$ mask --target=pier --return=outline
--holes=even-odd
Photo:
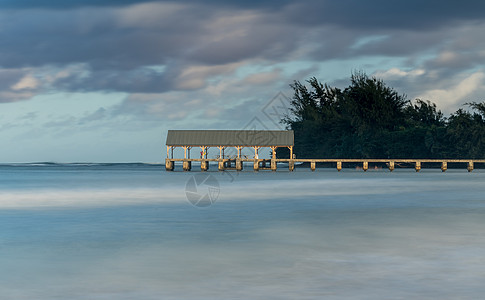
[[[247,158],[231,159],[179,159],[167,158],[165,162],[167,171],[173,171],[176,163],[182,163],[184,172],[192,170],[192,162],[200,162],[201,171],[208,171],[210,162],[217,162],[219,171],[232,170],[241,171],[248,167],[254,171],[265,170],[269,170],[276,171],[278,168],[278,164],[284,164],[289,171],[293,171],[296,165],[301,163],[308,164],[311,171],[315,171],[318,164],[326,164],[333,165],[336,170],[340,171],[347,166],[360,169],[366,172],[370,168],[385,165],[388,170],[392,172],[396,168],[413,168],[417,172],[421,171],[423,166],[439,168],[443,173],[447,170],[449,164],[459,164],[469,172],[473,171],[477,164],[481,164],[485,165],[485,160],[457,159],[449,159],[445,160],[441,159],[251,159]]]
[[[278,164],[287,166],[289,171],[293,171],[297,164],[308,164],[311,170],[315,171],[318,165],[332,165],[340,172],[344,167],[353,167],[366,171],[371,167],[384,166],[392,171],[396,168],[413,167],[417,173],[424,167],[438,167],[444,172],[449,168],[449,164],[465,168],[470,172],[475,168],[476,164],[485,164],[485,159],[307,159],[297,159],[293,153],[294,139],[294,131],[242,130],[169,130],[167,136],[167,156],[165,160],[166,171],[174,171],[176,163],[181,163],[183,171],[191,171],[193,162],[200,163],[200,170],[205,171],[209,170],[210,163],[217,164],[218,171],[233,170],[240,171],[248,167],[254,171],[265,170],[277,171]],[[290,157],[286,159],[277,158],[276,153],[279,148],[288,148]],[[271,158],[264,159],[259,157],[259,151],[263,148],[269,148],[271,152]],[[184,158],[174,158],[174,150],[177,146],[184,150]],[[252,148],[255,154],[250,157],[242,154],[242,148]],[[208,152],[210,148],[217,148],[219,153],[215,158],[209,158]],[[191,148],[201,149],[199,158],[191,158]]]
[[[200,162],[202,172],[208,170],[210,162],[218,161],[218,170],[228,170],[232,169],[241,171],[245,162],[251,162],[254,170],[260,170],[269,169],[276,170],[276,157],[277,149],[283,147],[288,149],[290,154],[290,158],[293,157],[294,135],[294,131],[270,130],[168,130],[166,143],[167,147],[166,170],[172,171],[176,162],[182,162],[184,172],[192,169],[192,162]],[[271,159],[259,159],[259,153],[263,148],[267,148],[271,150]],[[220,151],[216,159],[208,159],[208,153],[210,148],[216,148]],[[184,150],[184,158],[180,159],[174,158],[174,149],[181,148]],[[252,159],[242,154],[243,148],[252,148],[254,152]],[[200,158],[191,158],[191,148],[200,149]]]

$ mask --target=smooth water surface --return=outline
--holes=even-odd
[[[219,182],[218,199],[213,205],[203,208],[193,206],[186,198],[186,183],[199,172],[165,172],[160,165],[126,164],[76,164],[68,165],[41,164],[37,165],[0,165],[0,299],[307,299],[481,299],[485,291],[485,171],[447,170],[423,170],[417,174],[412,169],[360,171],[345,169],[341,172],[330,169],[299,169],[291,173],[282,169],[277,172],[206,172]]]

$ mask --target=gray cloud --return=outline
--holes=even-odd
[[[166,10],[170,12],[171,7],[150,6],[144,9],[134,9],[88,8],[63,12],[31,10],[18,12],[17,16],[10,16],[8,12],[0,13],[4,29],[4,33],[0,42],[0,48],[4,54],[0,58],[0,66],[6,67],[39,66],[50,64],[89,63],[93,68],[130,69],[145,65],[163,64],[168,60],[181,55],[182,49],[187,49],[197,37],[202,22],[194,18],[182,21],[176,15],[164,17],[162,13]],[[182,7],[175,12],[181,15],[193,15],[192,8]],[[150,13],[150,9],[154,10],[149,17],[153,19],[160,15],[164,18],[154,24],[143,15]]]
[[[104,7],[108,6],[117,7],[150,2],[169,3],[173,3],[176,1],[170,0],[68,0],[70,1],[60,0],[41,1],[35,0],[3,0],[0,4],[0,8],[17,9],[30,9],[34,8],[53,9],[69,9],[83,7]],[[216,7],[249,7],[254,8],[254,7],[270,9],[292,2],[288,0],[259,0],[237,1],[211,0],[189,0],[183,2],[194,4],[199,4],[208,5]]]
[[[39,90],[39,83],[37,79],[31,75],[31,71],[28,69],[0,69],[0,103],[4,102],[12,102],[29,99]]]
[[[21,70],[17,69],[0,69],[0,89],[4,90],[5,89],[9,89],[21,79],[25,74],[26,73]]]
[[[146,68],[140,68],[132,70],[97,70],[85,69],[84,72],[72,73],[65,77],[61,78],[55,82],[56,88],[64,90],[80,92],[102,91],[106,92],[113,91],[121,91],[131,93],[145,93],[162,92],[171,90],[173,86],[172,79],[167,74]]]
[[[55,9],[62,9],[82,7],[89,6],[120,6],[151,1],[149,0],[144,1],[142,0],[101,0],[103,1],[95,0],[79,0],[75,1],[55,0],[44,1],[30,0],[3,0],[0,4],[0,8],[15,9],[30,9],[34,8]]]
[[[353,0],[331,1],[246,1],[242,2],[212,1],[47,1],[16,1],[1,2],[0,25],[2,29],[0,71],[0,101],[22,100],[46,91],[118,91],[130,93],[158,93],[204,89],[209,79],[234,73],[234,65],[255,62],[269,65],[294,60],[311,60],[318,62],[376,56],[407,58],[410,68],[423,68],[444,76],[471,68],[479,60],[483,60],[483,11],[485,4],[481,1],[462,1],[460,5],[439,1],[361,1]],[[25,68],[44,75],[52,68],[50,76],[37,76],[38,84],[35,88],[12,89],[25,75]],[[426,61],[412,59],[430,51],[441,55],[430,55]],[[287,84],[294,79],[281,77]],[[83,66],[73,70],[72,65]]]
[[[485,2],[477,0],[468,0],[459,2],[432,0],[423,2],[419,0],[399,1],[376,0],[368,1],[351,0],[331,1],[308,0],[296,2],[285,9],[287,17],[297,23],[318,24],[331,24],[345,28],[396,29],[406,29],[411,30],[443,27],[458,21],[467,20],[484,20]]]

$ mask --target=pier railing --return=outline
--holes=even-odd
[[[209,169],[209,162],[218,162],[218,170],[222,171],[227,170],[235,170],[239,171],[243,170],[244,164],[250,164],[254,171],[265,170],[271,170],[276,171],[278,167],[278,163],[288,164],[288,170],[293,171],[296,164],[309,164],[310,169],[314,172],[318,164],[333,164],[337,170],[341,171],[344,166],[351,166],[360,168],[364,171],[369,170],[369,164],[379,165],[385,165],[391,172],[397,167],[403,167],[403,163],[407,166],[413,166],[417,173],[420,171],[424,164],[430,164],[435,167],[438,164],[443,172],[448,169],[448,164],[462,164],[470,172],[474,169],[476,164],[485,164],[485,159],[260,159],[238,158],[220,158],[210,159],[206,158],[194,159],[182,159],[166,158],[165,162],[167,171],[173,171],[176,163],[182,162],[184,172],[192,170],[192,162],[200,162],[201,171],[205,171]]]

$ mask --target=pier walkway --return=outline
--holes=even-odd
[[[210,162],[218,162],[218,171],[233,170],[240,171],[244,169],[244,165],[247,165],[255,171],[264,170],[269,170],[276,171],[279,164],[288,165],[288,170],[293,171],[296,164],[304,163],[309,164],[310,169],[314,172],[318,164],[322,164],[333,165],[339,172],[346,166],[350,166],[360,168],[364,171],[368,170],[370,165],[375,167],[385,165],[391,172],[396,168],[413,166],[417,173],[422,169],[423,165],[430,167],[437,166],[444,172],[448,169],[448,165],[451,164],[465,168],[470,172],[474,169],[476,164],[485,164],[485,160],[463,159],[247,159],[243,158],[229,159],[223,159],[219,158],[213,159],[179,159],[167,158],[165,162],[167,171],[173,171],[176,163],[182,163],[184,172],[192,170],[192,162],[200,162],[201,171],[208,171]]]

